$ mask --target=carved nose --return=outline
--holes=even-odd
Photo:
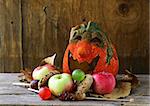
[[[81,57],[86,57],[87,54],[85,48],[81,47],[79,47],[77,51],[78,55]]]
[[[79,42],[79,43],[77,51],[78,56],[82,57],[85,58],[83,57],[88,57],[90,53],[91,49],[91,48],[90,44],[86,41],[83,41]]]

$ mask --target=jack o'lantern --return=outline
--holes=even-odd
[[[116,51],[110,40],[107,36],[98,26],[95,22],[89,22],[87,23],[85,22],[82,24],[72,28],[71,31],[70,36],[69,43],[65,52],[63,60],[63,72],[70,73],[75,69],[80,69],[84,71],[86,73],[96,73],[104,71],[112,73],[114,76],[118,73],[118,69],[119,65],[118,58]]]

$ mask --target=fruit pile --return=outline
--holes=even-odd
[[[116,82],[114,77],[113,74],[107,72],[103,72],[91,74],[85,74],[85,72],[80,69],[75,69],[71,74],[65,73],[60,73],[53,65],[49,64],[46,64],[42,66],[37,66],[39,67],[35,68],[32,74],[33,79],[30,83],[30,88],[31,88],[38,93],[38,94],[43,100],[52,99],[52,96],[58,97],[61,100],[84,100],[86,97],[86,93],[89,92],[93,92],[99,94],[106,94],[112,92],[112,91],[115,87]]]
[[[29,73],[26,71],[20,71],[24,74],[26,81],[30,82],[30,86],[29,90],[37,92],[40,97],[44,100],[53,99],[53,97],[57,97],[61,100],[82,100],[86,99],[90,97],[96,97],[93,99],[101,99],[97,97],[102,97],[102,99],[107,98],[114,100],[114,99],[123,98],[129,95],[132,89],[136,87],[139,83],[137,77],[128,71],[126,71],[125,76],[120,80],[122,81],[117,81],[116,76],[118,72],[119,62],[117,54],[115,48],[106,34],[106,33],[101,30],[95,22],[88,21],[76,26],[71,29],[69,43],[65,52],[63,60],[63,65],[62,74],[54,65],[54,60],[56,55],[55,53],[52,57],[48,57],[43,60],[38,67],[34,69],[34,71]],[[22,81],[24,81],[24,77],[23,79]],[[128,100],[123,100],[126,101]]]

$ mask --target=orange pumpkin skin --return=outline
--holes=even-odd
[[[110,62],[110,64],[107,64],[106,61],[106,57],[107,53],[106,52],[106,48],[100,48],[95,45],[93,45],[85,41],[81,41],[77,43],[70,43],[67,48],[64,55],[63,62],[63,71],[66,73],[70,73],[74,70],[70,70],[68,61],[69,63],[68,59],[69,61],[68,56],[69,50],[73,55],[74,59],[77,59],[79,63],[81,63],[85,61],[89,63],[98,55],[100,56],[100,58],[97,63],[96,67],[94,68],[93,73],[97,73],[99,72],[106,71],[112,73],[114,75],[116,75],[118,73],[118,69],[119,65],[117,54],[115,49],[113,47],[114,54]],[[89,45],[89,47],[88,48],[84,48],[84,46],[80,44],[84,44],[82,43],[86,42],[85,44]],[[81,56],[81,53],[79,51],[81,48],[83,51],[82,55],[84,56]]]
[[[76,42],[70,42],[68,45],[64,55],[63,62],[63,72],[68,73],[72,73],[73,69],[77,68],[81,68],[86,73],[96,73],[104,71],[111,73],[115,76],[116,76],[118,72],[119,64],[118,57],[115,49],[113,45],[111,44],[112,49],[113,51],[113,55],[111,59],[109,65],[107,62],[107,52],[108,46],[106,42],[105,41],[104,46],[103,48],[96,45],[96,43],[94,42],[91,43],[90,41],[85,38],[86,39],[81,39]],[[74,62],[76,63],[78,62],[79,65],[76,68],[76,66],[72,66],[75,68],[71,68],[70,63],[70,59],[69,54],[71,54]],[[90,65],[97,56],[99,56],[99,58],[94,66],[92,70],[90,70]],[[82,63],[85,63],[86,65],[83,65],[83,67],[81,67],[79,66],[81,63],[81,66],[82,66]],[[86,67],[87,66],[89,67],[89,69]]]

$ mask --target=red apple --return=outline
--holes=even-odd
[[[33,79],[36,80],[41,80],[45,75],[50,74],[48,73],[56,68],[52,65],[48,64],[42,66],[38,66],[37,68],[35,68],[32,74]]]
[[[56,68],[54,65],[48,64],[43,65],[46,67],[50,70],[55,70]]]
[[[116,84],[115,77],[114,78],[113,74],[106,72],[103,72],[99,73],[93,74],[93,80],[94,78],[93,86],[93,90],[98,94],[104,94],[111,93],[113,89],[114,89]]]

